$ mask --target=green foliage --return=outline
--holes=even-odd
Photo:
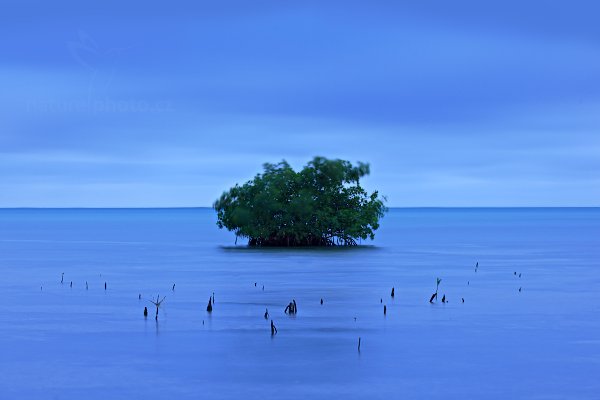
[[[341,160],[331,160],[321,157],[316,157],[299,172],[294,171],[285,160],[277,164],[264,163],[264,173],[256,175],[254,179],[242,185],[236,185],[222,195],[213,205],[218,215],[217,226],[234,232],[237,236],[249,238],[249,245],[280,246],[293,246],[356,245],[356,239],[374,238],[374,232],[379,226],[379,220],[387,210],[377,191],[369,195],[360,185],[360,178],[370,173],[369,164],[359,162],[357,166],[353,166],[350,162]]]

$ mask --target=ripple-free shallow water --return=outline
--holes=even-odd
[[[216,229],[214,212],[208,209],[0,210],[0,398],[72,399],[269,398],[287,399],[324,398],[562,398],[600,398],[600,268],[600,209],[393,209],[385,216],[375,241],[355,249],[249,249],[234,245],[233,235]],[[439,295],[445,294],[450,303],[428,304],[438,276],[442,278]],[[158,294],[167,296],[156,323],[149,299]],[[285,306],[293,297],[298,303],[298,314],[292,318],[284,314]],[[280,333],[271,338],[269,322],[262,317],[267,307]],[[214,313],[206,315],[206,305],[211,294],[215,293]],[[149,307],[150,317],[143,319],[143,307]],[[396,298],[389,296],[393,285]],[[356,349],[361,336],[361,352]]]

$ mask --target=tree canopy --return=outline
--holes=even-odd
[[[316,157],[300,171],[294,171],[286,161],[275,164],[267,163],[263,165],[264,172],[241,186],[237,184],[222,195],[213,205],[218,217],[217,226],[233,231],[238,237],[248,238],[249,246],[311,246],[356,245],[356,239],[374,238],[374,232],[379,226],[379,220],[387,210],[377,191],[369,195],[360,185],[360,178],[370,173],[369,164],[360,162],[355,166],[344,160],[331,160],[321,157]]]

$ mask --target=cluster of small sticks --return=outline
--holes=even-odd
[[[166,296],[161,297],[157,295],[156,299],[152,298],[148,301],[156,307],[155,319],[158,320],[159,310],[166,298]],[[284,313],[291,316],[296,315],[298,311],[295,299],[292,299],[284,309]],[[436,280],[436,289],[429,299],[429,303],[437,302],[439,287],[442,280],[439,276]],[[207,313],[212,313],[215,302],[215,296],[213,292],[209,299],[206,309]],[[278,331],[272,319],[270,320],[271,335],[276,335]],[[264,318],[267,321],[270,317],[268,309],[265,309]],[[392,287],[390,295],[392,299],[395,297],[395,288]],[[144,307],[143,316],[148,317],[148,311],[147,307]],[[441,300],[444,304],[448,302],[444,293]],[[383,314],[387,315],[387,305],[383,305]],[[361,341],[360,336],[358,339],[358,350],[360,353]],[[61,275],[61,279],[60,283],[64,285],[64,271]],[[513,275],[521,278],[522,274],[514,271]],[[477,262],[475,266],[475,273],[478,273],[479,263]],[[87,280],[85,283],[86,290],[90,289]],[[104,285],[104,290],[107,291],[107,283],[105,280]],[[320,301],[321,306],[325,303],[322,297]],[[171,290],[175,292],[175,284],[173,284]],[[70,287],[73,288],[73,281],[70,281]],[[137,298],[141,300],[142,296],[140,293]],[[519,287],[518,291],[522,292],[522,287]],[[379,303],[383,303],[383,298],[381,298]],[[463,304],[465,302],[464,298],[461,298]],[[470,281],[467,281],[467,285],[470,285]],[[257,287],[256,281],[253,286]],[[264,291],[264,284],[261,289]],[[43,290],[42,286],[39,290]],[[353,318],[356,322],[356,317]]]

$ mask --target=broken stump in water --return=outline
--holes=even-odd
[[[294,298],[286,307],[284,311],[284,313],[291,315],[295,315],[297,312],[297,306]]]
[[[212,303],[212,299],[213,298],[209,297],[209,301],[207,307],[207,312],[212,312],[213,308]]]

